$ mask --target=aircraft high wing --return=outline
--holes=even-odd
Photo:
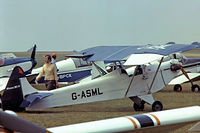
[[[197,44],[174,46],[175,44],[171,45],[163,46],[153,46],[149,47],[142,46],[141,48],[137,47],[138,50],[142,49],[142,54],[136,56],[134,55],[127,58],[125,64],[130,66],[129,70],[132,70],[132,74],[123,68],[125,67],[117,64],[116,69],[109,73],[107,73],[103,64],[104,61],[111,61],[121,60],[125,58],[125,56],[116,60],[116,57],[110,58],[102,61],[96,60],[91,60],[92,56],[85,60],[90,60],[92,64],[92,71],[93,79],[89,81],[76,84],[49,91],[39,91],[32,87],[27,81],[22,72],[23,70],[19,67],[15,68],[12,75],[9,80],[5,90],[2,97],[2,105],[3,109],[14,110],[34,110],[44,108],[56,107],[77,104],[109,100],[129,97],[134,102],[134,106],[133,106],[136,111],[143,110],[145,103],[152,105],[152,111],[159,111],[163,109],[163,104],[159,101],[155,101],[152,94],[159,91],[165,87],[171,80],[183,74],[186,76],[188,76],[183,67],[181,61],[174,57],[176,56],[175,52],[178,52],[188,50],[199,47]],[[142,62],[128,61],[133,59],[132,57],[139,58],[147,54],[153,57],[149,60],[145,60]],[[187,69],[196,67],[195,63],[194,65],[186,67]],[[151,47],[156,48],[154,53]],[[153,58],[155,53],[157,57]],[[158,55],[157,54],[159,50],[160,54]],[[146,53],[149,51],[151,53]],[[166,54],[170,54],[167,56]]]
[[[185,125],[196,122],[200,120],[200,107],[198,106],[190,106],[192,107],[188,107],[168,110],[156,112],[127,116],[107,119],[75,124],[71,125],[57,126],[59,127],[44,128],[21,118],[16,116],[14,112],[8,111],[5,112],[0,110],[0,127],[0,131],[6,132],[7,130],[12,131],[22,132],[35,133],[64,133],[68,132],[73,133],[85,133],[92,132],[99,133],[122,132],[128,132],[132,131],[137,133],[137,131],[148,132],[168,132],[173,131],[173,129],[169,127],[173,127],[175,124],[177,129]],[[199,124],[191,128],[189,131],[196,131],[196,132],[200,131],[199,128]]]
[[[4,89],[5,89],[5,84],[8,82],[5,82],[10,76],[15,66],[19,66],[24,70],[25,74],[30,74],[33,68],[34,67],[35,67],[37,63],[35,59],[36,47],[36,45],[34,45],[33,48],[31,55],[31,57],[30,58],[24,57],[15,57],[7,58],[11,56],[2,56],[2,58],[0,58],[0,91]]]
[[[145,53],[149,54],[168,55],[172,54],[173,53],[181,52],[189,50],[196,48],[199,48],[200,44],[196,42],[195,42],[190,45],[184,44],[171,44],[153,45],[150,44],[146,45],[123,46],[99,46],[86,49],[81,51],[76,54],[70,55],[65,56],[68,57],[79,58],[83,58],[88,61],[99,61],[110,62],[117,61],[126,60],[129,55],[134,54],[145,54]]]

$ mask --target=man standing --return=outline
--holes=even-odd
[[[45,55],[45,63],[42,68],[42,70],[38,76],[36,78],[35,82],[37,83],[44,74],[45,76],[45,85],[48,90],[52,90],[58,88],[58,82],[57,71],[55,66],[52,62],[51,64],[51,56],[49,55]]]

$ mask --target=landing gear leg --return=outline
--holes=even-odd
[[[144,106],[145,102],[143,101],[142,100],[140,104],[134,103],[133,106],[134,110],[137,111],[143,111],[144,110]]]

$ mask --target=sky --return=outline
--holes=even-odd
[[[200,0],[0,0],[0,52],[8,51],[12,52],[19,51],[26,51],[35,44],[37,44],[37,50],[42,51],[71,51],[75,50],[77,51],[96,46],[109,45],[134,45],[157,44],[163,44],[169,42],[174,42],[184,44],[189,44],[193,42],[200,41]]]

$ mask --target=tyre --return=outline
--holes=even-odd
[[[155,111],[159,111],[163,110],[163,106],[161,102],[159,101],[155,101],[152,106],[152,110]]]
[[[176,84],[174,87],[174,91],[177,92],[181,92],[182,90],[182,86],[180,84]]]
[[[192,92],[200,92],[200,88],[199,85],[195,84],[194,85],[193,84],[191,88]]]

